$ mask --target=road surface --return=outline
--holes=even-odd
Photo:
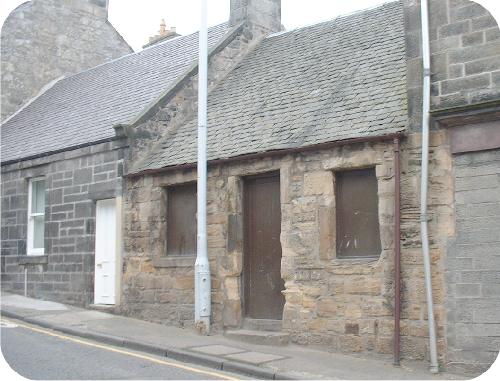
[[[116,347],[60,333],[13,320],[2,318],[0,333],[1,337],[1,348],[4,358],[13,370],[28,379],[84,379],[91,380],[124,379],[190,380],[243,379],[241,376],[219,371],[178,362],[167,358]]]

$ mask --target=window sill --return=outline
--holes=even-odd
[[[48,255],[42,255],[44,254],[40,255],[26,255],[18,256],[18,264],[21,265],[30,265],[43,264],[47,264],[48,262]]]
[[[373,263],[378,261],[381,257],[380,254],[379,256],[353,257],[336,257],[331,259],[333,265],[334,264],[360,264]]]
[[[157,257],[153,258],[152,262],[154,267],[165,268],[189,267],[194,267],[196,259],[196,256],[192,255],[194,256],[173,256]]]

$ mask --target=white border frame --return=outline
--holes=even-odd
[[[33,183],[41,180],[45,181],[45,177],[38,177],[29,179],[29,182],[27,215],[28,220],[27,223],[27,256],[39,256],[44,255],[44,248],[33,248],[34,232],[34,217],[39,216],[44,216],[44,222],[45,220],[45,213],[34,213],[36,214],[31,213],[32,203],[32,189]]]

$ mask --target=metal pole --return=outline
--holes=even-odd
[[[197,188],[197,256],[195,266],[195,325],[198,331],[202,334],[209,334],[210,330],[211,302],[211,286],[210,269],[207,250],[206,217],[207,168],[207,99],[208,57],[207,6],[207,0],[201,0],[201,22],[199,36],[199,72],[198,95],[198,152],[197,173],[198,177]]]
[[[394,317],[395,321],[394,328],[394,365],[399,366],[400,364],[400,323],[401,301],[401,261],[400,238],[400,142],[398,136],[394,140],[394,161],[395,183],[395,187],[394,206],[395,210],[394,231],[394,245],[395,255],[394,259],[395,273],[394,277],[395,283],[395,312]]]
[[[27,266],[25,266],[24,271],[24,296],[27,297],[27,291],[28,275],[28,270]]]
[[[429,248],[428,225],[427,204],[428,182],[429,142],[429,121],[430,99],[430,77],[431,73],[430,62],[429,30],[428,7],[428,0],[421,0],[422,45],[423,61],[423,95],[422,118],[422,143],[421,196],[420,213],[422,252],[423,258],[428,316],[429,334],[430,364],[430,369],[431,373],[436,373],[439,371],[437,357],[437,352],[436,335],[432,291],[431,270]]]

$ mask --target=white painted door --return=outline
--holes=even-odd
[[[115,304],[116,260],[116,200],[114,199],[96,201],[96,212],[95,265],[94,304]]]

